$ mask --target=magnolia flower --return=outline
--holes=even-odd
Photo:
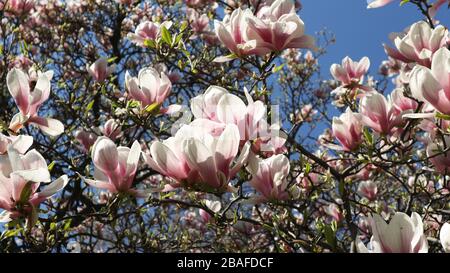
[[[367,3],[368,3],[367,8],[369,9],[374,8],[378,8],[386,5],[394,1],[395,0],[368,0]]]
[[[128,35],[128,39],[140,46],[144,46],[145,45],[145,41],[147,40],[158,41],[161,36],[161,30],[163,26],[167,29],[171,28],[172,22],[168,21],[161,23],[161,24],[149,21],[146,21],[141,23],[136,27],[135,33],[129,33]]]
[[[413,96],[419,100],[427,102],[433,106],[438,111],[444,114],[450,114],[450,52],[447,48],[443,47],[435,53],[432,60],[431,69],[418,65],[414,68],[411,74],[410,87]]]
[[[119,3],[124,5],[128,5],[128,6],[133,4],[135,0],[115,0],[116,3]]]
[[[163,73],[158,73],[155,69],[151,68],[144,68],[139,71],[138,77],[131,77],[127,70],[125,77],[125,85],[131,97],[136,100],[140,102],[142,107],[144,107],[155,104],[160,106],[169,95],[171,91],[172,85],[170,81],[167,76]]]
[[[45,73],[38,72],[38,78],[33,91],[31,93],[30,88],[29,77],[21,70],[14,68],[7,73],[7,86],[10,93],[14,99],[20,112],[13,117],[9,127],[12,131],[17,132],[26,124],[32,124],[37,126],[46,134],[52,136],[60,135],[64,130],[64,125],[58,120],[50,118],[45,118],[38,116],[38,111],[42,104],[49,98],[51,85],[50,81],[53,75],[52,70]]]
[[[324,211],[327,215],[331,217],[331,220],[333,220],[337,222],[341,222],[344,218],[344,216],[339,207],[339,206],[333,203],[332,203],[327,206],[324,207]]]
[[[181,75],[177,72],[173,70],[169,70],[165,64],[163,63],[157,63],[152,66],[158,71],[158,72],[166,74],[169,79],[173,84],[181,79]]]
[[[444,223],[444,224],[440,230],[440,241],[444,250],[446,253],[450,253],[450,224],[448,223]]]
[[[368,5],[367,6],[368,9],[373,8],[378,8],[386,5],[394,1],[395,0],[367,0]],[[431,17],[434,17],[437,11],[443,4],[447,2],[450,4],[450,0],[437,0],[436,2],[432,3],[430,10],[429,8],[429,13]]]
[[[362,122],[371,128],[376,132],[386,134],[390,134],[394,128],[402,123],[401,115],[398,115],[390,97],[388,101],[382,94],[374,91],[368,93],[361,99],[359,107],[359,111],[362,117]]]
[[[437,11],[443,4],[448,3],[448,6],[450,6],[450,0],[435,0],[437,1],[433,3],[431,8],[429,9],[429,13],[432,18],[436,16]]]
[[[266,114],[266,109],[262,101],[253,101],[253,100],[246,90],[244,92],[246,96],[248,104],[246,105],[238,96],[228,93],[228,92],[221,97],[217,104],[216,112],[218,120],[222,123],[227,124],[234,124],[239,128],[240,139],[244,141],[249,140],[254,140],[264,134],[264,129],[267,129],[267,123],[265,122]]]
[[[445,145],[444,145],[439,142],[433,141],[435,142],[430,142],[427,147],[426,152],[429,159],[434,166],[437,172],[444,174],[449,170],[450,170],[450,151],[446,151],[446,147],[450,147],[450,137],[446,136],[444,136]]]
[[[361,118],[360,114],[354,113],[348,108],[347,108],[346,112],[342,114],[339,118],[333,117],[332,128],[333,134],[341,144],[344,151],[351,151],[357,148],[361,144],[362,140],[362,125]]]
[[[90,147],[94,144],[97,139],[97,135],[95,133],[82,130],[77,130],[74,135],[76,140],[81,144],[81,149],[86,152],[89,152]]]
[[[304,23],[296,13],[295,10],[294,1],[288,0],[277,0],[269,7],[265,7],[258,12],[258,17],[252,16],[248,16],[247,19],[248,25],[246,31],[247,40],[256,42],[255,46],[259,49],[260,52],[281,51],[288,48],[315,48],[313,37],[304,34]]]
[[[104,125],[102,131],[103,134],[108,137],[113,141],[118,138],[121,137],[122,133],[120,126],[114,119],[109,119]]]
[[[150,148],[150,154],[145,155],[146,162],[153,169],[161,174],[170,177],[176,182],[164,189],[169,190],[173,188],[182,186],[208,192],[212,191],[217,192],[221,192],[232,189],[228,184],[230,179],[234,177],[246,161],[249,151],[249,145],[244,145],[238,158],[237,156],[240,141],[238,128],[233,124],[228,124],[219,136],[213,136],[206,131],[189,125],[185,125],[179,129],[175,136],[161,142],[157,141],[153,142]]]
[[[187,8],[187,11],[186,11],[190,27],[195,33],[202,33],[208,31],[209,25],[209,17],[205,14],[200,15],[196,10],[191,8]]]
[[[341,85],[345,88],[353,89],[355,88],[359,88],[367,91],[371,90],[371,87],[363,86],[362,83],[364,76],[367,72],[370,66],[370,60],[366,57],[361,58],[358,62],[353,61],[350,57],[346,56],[342,61],[342,65],[337,64],[333,64],[330,69],[331,74],[336,80],[341,82]]]
[[[425,21],[420,21],[411,26],[407,34],[402,37],[398,36],[394,39],[396,49],[384,45],[386,53],[391,57],[407,63],[415,62],[423,66],[430,67],[433,56],[440,48],[446,47],[449,40],[449,34],[448,29],[440,25],[433,29]]]
[[[376,253],[424,253],[428,252],[428,246],[427,239],[424,233],[422,220],[418,214],[414,212],[412,213],[411,217],[401,212],[397,212],[392,218],[388,225],[381,216],[375,214],[370,220],[371,222],[371,228],[373,235],[370,242],[371,248],[367,249],[359,238],[356,239],[356,251],[365,253],[369,252]]]
[[[12,147],[16,150],[21,154],[24,154],[31,146],[33,142],[33,138],[30,136],[23,135],[17,136],[7,136],[1,133],[0,134],[0,156],[6,154],[7,152],[8,147]]]
[[[288,181],[286,180],[290,170],[290,164],[288,159],[286,156],[279,154],[266,159],[261,159],[256,156],[251,156],[248,163],[247,170],[253,176],[249,184],[262,195],[254,200],[257,202],[276,200],[285,200],[289,197],[288,188]]]
[[[90,179],[85,179],[86,183],[94,187],[101,189],[105,189],[113,193],[126,193],[138,197],[144,198],[148,196],[148,191],[132,188],[133,183],[141,154],[141,147],[138,141],[134,142],[131,148],[121,146],[117,148],[113,141],[106,137],[99,137],[93,146],[91,155],[94,165],[94,180]]]
[[[403,90],[400,88],[396,88],[391,94],[392,103],[398,113],[413,112],[417,109],[418,105],[418,103],[414,100],[403,95]]]
[[[32,150],[21,156],[19,151],[15,149],[15,145],[12,144],[8,146],[8,155],[0,156],[0,163],[1,167],[0,178],[0,208],[4,210],[0,217],[0,222],[7,222],[20,217],[27,217],[33,225],[37,218],[36,208],[40,203],[49,198],[65,187],[68,182],[67,174],[62,176],[50,184],[41,191],[37,192],[41,182],[50,182],[50,174],[45,159],[36,150]]]
[[[255,40],[248,40],[245,32],[248,27],[248,18],[253,17],[253,13],[249,9],[243,10],[237,7],[232,13],[229,17],[227,15],[222,22],[215,20],[214,23],[215,28],[215,32],[220,42],[232,52],[239,56],[255,54],[260,55],[264,55],[270,51],[266,48],[257,48]]]
[[[285,139],[280,136],[279,126],[276,124],[269,126],[266,121],[266,108],[261,101],[253,101],[247,90],[243,90],[247,100],[247,105],[237,96],[229,93],[226,89],[216,86],[210,86],[203,94],[196,97],[191,100],[191,110],[196,120],[193,121],[192,125],[198,127],[208,128],[210,132],[215,135],[220,134],[226,124],[234,124],[238,127],[241,141],[243,143],[249,140],[254,141],[253,149],[270,152],[283,151]]]
[[[369,200],[371,201],[375,200],[377,195],[378,189],[376,183],[375,183],[372,181],[363,181],[359,183],[358,190],[358,194],[365,197]]]
[[[7,2],[6,0],[7,7],[7,11],[11,12],[15,14],[19,15],[23,14],[28,13],[33,9],[36,3],[35,4],[35,0],[8,0]]]
[[[106,80],[109,75],[115,71],[115,64],[108,66],[108,60],[105,58],[98,58],[94,63],[90,65],[86,65],[86,69],[89,74],[91,75],[94,80],[98,82],[102,82]]]
[[[218,213],[221,209],[221,205],[220,201],[206,200],[205,199],[205,203],[206,207],[213,211],[214,213]],[[199,214],[201,218],[204,223],[208,223],[211,219],[211,215],[206,211],[202,209],[200,209],[199,212]]]
[[[220,122],[217,115],[217,106],[220,99],[229,92],[225,89],[217,86],[210,86],[204,93],[197,96],[191,99],[190,106],[192,113],[196,119],[207,119],[213,121]]]

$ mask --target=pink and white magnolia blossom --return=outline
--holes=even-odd
[[[418,103],[414,100],[403,95],[403,89],[399,88],[396,88],[391,94],[390,96],[392,100],[393,105],[399,114],[400,113],[404,113],[413,112],[417,109],[418,105]]]
[[[341,82],[341,86],[340,86],[332,92],[339,94],[346,91],[341,88],[348,89],[361,89],[365,91],[369,91],[373,89],[369,86],[365,86],[362,84],[364,79],[365,74],[368,72],[370,65],[370,60],[366,57],[361,58],[358,62],[354,61],[348,56],[342,60],[342,65],[334,64],[330,67],[330,71],[332,75],[337,81]]]
[[[97,59],[94,63],[90,65],[86,65],[86,69],[90,76],[97,82],[102,82],[106,80],[110,74],[112,74],[115,70],[116,65],[114,63],[110,66],[108,66],[108,61],[107,59],[102,57],[102,58]]]
[[[0,155],[0,208],[4,210],[0,216],[0,222],[7,222],[22,217],[27,217],[34,224],[37,216],[35,210],[40,203],[49,198],[65,187],[68,182],[68,176],[64,175],[54,181],[42,190],[37,192],[41,182],[50,182],[51,180],[46,161],[36,150],[31,150],[23,155],[14,147],[18,145],[11,144],[8,147],[7,155]],[[29,142],[25,140],[17,140],[20,142]],[[26,136],[19,136],[20,139]]]
[[[427,102],[435,108],[438,112],[445,114],[450,115],[450,51],[446,48],[440,48],[434,55],[432,60],[431,69],[418,65],[414,68],[411,74],[410,87],[412,95],[418,100]]]
[[[306,48],[315,49],[315,43],[314,38],[304,33],[304,23],[296,13],[294,1],[288,0],[275,0],[270,6],[266,6],[259,10],[257,17],[255,16],[250,16],[246,18],[248,25],[246,31],[247,40],[252,41],[256,41],[256,47],[261,52],[265,51],[269,52],[273,51],[278,52],[290,48]]]
[[[332,203],[327,206],[324,207],[324,212],[330,217],[330,221],[335,221],[339,223],[340,222],[344,219],[344,215],[341,210],[337,204]]]
[[[197,96],[191,99],[190,106],[192,113],[196,119],[207,119],[213,121],[220,122],[217,112],[217,106],[221,98],[229,92],[225,89],[218,86],[210,86],[204,93]]]
[[[432,18],[435,17],[436,14],[438,10],[443,4],[447,3],[450,8],[450,0],[437,0],[431,5],[433,6],[429,9],[429,13]]]
[[[246,18],[254,17],[253,13],[249,9],[243,10],[240,8],[238,8],[233,11],[231,15],[225,17],[222,22],[215,20],[214,22],[215,32],[220,42],[232,52],[238,56],[255,54],[260,55],[264,55],[269,52],[267,48],[258,48],[255,40],[247,39],[246,35],[246,31],[248,27],[248,19]]]
[[[131,149],[127,147],[121,146],[117,147],[112,140],[103,136],[98,138],[92,148],[91,156],[94,164],[94,179],[83,179],[86,183],[94,187],[107,190],[112,193],[125,193],[139,198],[143,198],[147,197],[150,191],[132,188],[141,155],[141,147],[138,141],[134,141]]]
[[[359,183],[358,188],[358,194],[366,198],[371,201],[375,200],[378,192],[378,188],[375,182],[368,180],[370,181],[363,181]]]
[[[113,141],[122,136],[122,132],[119,124],[113,119],[109,119],[104,125],[102,129],[103,136],[104,135],[108,137]]]
[[[115,0],[116,3],[120,3],[120,4],[129,6],[133,4],[135,1],[136,0]]]
[[[449,41],[449,34],[448,29],[441,25],[437,26],[433,29],[424,20],[413,24],[405,35],[402,34],[398,35],[394,38],[394,42],[396,49],[390,47],[386,45],[384,45],[386,53],[391,57],[406,63],[415,63],[427,67],[431,67],[431,61],[435,53],[441,48],[446,47]]]
[[[126,72],[125,79],[125,86],[128,91],[130,96],[134,99],[140,102],[142,107],[144,108],[151,105],[161,105],[164,101],[170,94],[172,86],[171,82],[165,73],[160,73],[154,68],[147,67],[140,70],[137,78],[130,75],[128,71]]]
[[[81,144],[81,149],[86,152],[89,152],[90,148],[95,142],[96,141],[98,136],[93,132],[89,132],[84,130],[77,130],[74,135],[75,139]]]
[[[30,136],[23,135],[15,136],[7,136],[1,133],[0,134],[0,155],[3,155],[7,153],[7,151],[8,147],[12,147],[16,150],[21,154],[24,154],[31,146],[33,142],[33,138]]]
[[[368,5],[367,6],[368,9],[375,8],[383,7],[384,6],[390,4],[390,3],[396,1],[394,0],[367,0]],[[429,9],[429,13],[432,18],[436,15],[438,9],[445,3],[449,3],[450,6],[450,0],[436,0],[435,2],[431,4],[431,8]]]
[[[191,125],[205,128],[209,128],[210,133],[215,135],[220,134],[226,124],[234,124],[238,127],[241,141],[241,144],[247,141],[254,141],[253,149],[276,153],[284,151],[284,144],[286,139],[281,136],[278,124],[273,124],[269,126],[266,120],[266,108],[262,101],[254,101],[247,90],[243,90],[247,100],[247,105],[237,96],[229,93],[226,89],[216,86],[210,86],[205,93],[191,99],[191,111],[196,119]]]
[[[44,73],[38,72],[38,78],[33,91],[30,91],[30,83],[28,75],[21,70],[14,68],[7,73],[7,87],[12,97],[13,97],[20,112],[15,115],[12,119],[8,128],[17,133],[25,124],[32,124],[37,126],[46,134],[52,136],[60,135],[64,130],[64,125],[56,119],[39,117],[38,113],[39,109],[44,102],[49,98],[51,85],[50,81],[53,75],[52,70]]]
[[[443,248],[446,253],[450,253],[450,223],[444,223],[440,230],[439,235],[440,241]]]
[[[172,83],[174,83],[180,80],[181,78],[181,76],[177,71],[171,70],[170,71],[164,63],[157,63],[152,66],[158,71],[158,72],[163,73],[167,76]]]
[[[369,9],[374,8],[378,8],[386,5],[394,1],[395,0],[368,0],[367,3],[368,4],[367,7]]]
[[[207,199],[205,202],[206,207],[208,208],[215,213],[218,213],[221,209],[221,202],[216,200],[216,201]],[[202,209],[200,209],[199,212],[199,214],[201,218],[204,223],[207,223],[211,221],[211,215],[206,211]]]
[[[429,159],[434,166],[437,172],[444,174],[450,170],[450,152],[449,150],[448,152],[446,147],[450,147],[450,137],[446,136],[444,136],[444,138],[445,144],[437,141],[433,141],[428,143],[426,150],[427,155]]]
[[[257,202],[281,200],[285,200],[289,197],[287,176],[288,176],[290,169],[290,164],[289,159],[285,156],[280,154],[264,159],[262,159],[254,155],[250,156],[247,168],[248,171],[252,176],[250,184],[254,189],[262,195],[254,199]]]
[[[339,117],[333,117],[332,128],[333,134],[342,145],[343,150],[347,151],[351,151],[357,148],[362,142],[362,128],[361,115],[357,113],[352,112],[348,107],[346,111]]]
[[[157,41],[160,39],[161,35],[161,30],[163,26],[167,29],[168,29],[172,26],[172,22],[168,21],[166,21],[160,24],[155,22],[148,21],[144,21],[137,26],[135,32],[133,33],[129,33],[128,35],[128,39],[140,46],[144,46],[146,40]]]
[[[162,141],[156,141],[151,144],[150,153],[145,155],[146,162],[153,169],[161,174],[169,177],[176,181],[173,184],[166,186],[165,190],[170,190],[174,188],[182,186],[208,192],[212,191],[216,192],[231,191],[234,189],[229,185],[229,180],[235,177],[235,176],[245,163],[249,153],[249,144],[244,145],[238,157],[240,138],[237,126],[233,124],[227,124],[219,136],[215,136],[211,135],[205,130],[188,125],[181,127],[174,136]]]
[[[366,248],[359,238],[356,239],[356,248],[358,252],[363,253],[371,252],[374,253],[428,253],[428,245],[426,236],[424,233],[423,224],[420,215],[415,212],[412,213],[411,217],[401,212],[396,212],[388,224],[381,216],[376,214],[370,219],[371,225],[371,229],[373,234],[370,243],[370,249]]]
[[[17,15],[20,15],[28,13],[34,8],[36,4],[36,0],[7,0],[9,1],[4,1],[6,4],[6,11],[9,12],[13,13]]]
[[[207,14],[204,14],[200,15],[196,10],[191,8],[187,8],[186,12],[189,23],[189,25],[193,32],[198,33],[203,33],[208,31],[209,29],[209,18]]]
[[[402,118],[398,113],[393,105],[391,97],[387,99],[381,94],[375,91],[365,94],[361,100],[359,106],[359,111],[362,117],[362,122],[376,132],[382,134],[391,134],[394,128],[402,123]]]

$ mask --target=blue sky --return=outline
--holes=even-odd
[[[348,55],[353,59],[359,59],[364,56],[368,56],[371,61],[371,67],[370,72],[376,72],[381,61],[385,60],[386,56],[381,43],[389,43],[388,35],[392,32],[397,32],[401,31],[413,23],[423,18],[414,5],[409,4],[399,7],[400,0],[381,8],[373,9],[366,9],[367,4],[366,0],[302,0],[303,9],[299,15],[305,23],[307,33],[312,34],[326,27],[330,31],[336,35],[336,43],[330,47],[328,53],[320,61],[322,68],[323,77],[331,76],[329,72],[329,68],[332,63],[340,63],[343,57]],[[437,13],[437,18],[445,25],[450,25],[450,20],[449,11],[444,7]]]

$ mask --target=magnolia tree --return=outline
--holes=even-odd
[[[401,32],[392,34],[385,46],[386,58],[374,75],[368,75],[370,54],[358,61],[347,57],[324,74],[318,62],[335,38],[328,32],[310,33],[301,18],[302,4],[290,0],[210,1],[206,0],[162,1],[119,0],[114,1],[0,0],[0,57],[0,191],[1,225],[0,250],[6,252],[338,252],[450,252],[450,42],[448,28],[435,18],[438,8],[448,20],[449,0],[369,1],[368,8],[377,8],[391,3],[417,6],[419,20]]]

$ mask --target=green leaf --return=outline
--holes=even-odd
[[[20,229],[9,229],[11,230],[6,230],[2,235],[2,236],[0,237],[5,238],[13,237],[19,234],[20,233]]]
[[[159,112],[160,106],[160,104],[158,103],[154,103],[149,105],[144,108],[144,111],[148,113],[155,113]]]
[[[48,171],[51,172],[55,164],[55,161],[52,161],[48,166]]]
[[[305,175],[308,175],[310,172],[311,168],[311,164],[308,162],[306,162],[305,166],[305,170],[304,171]]]
[[[110,63],[114,62],[117,58],[117,56],[115,56],[113,57],[109,58],[108,57],[107,62]]]
[[[179,44],[179,43],[181,40],[183,36],[183,33],[179,33],[176,37],[174,43],[175,45]]]
[[[71,225],[72,219],[68,219],[65,223],[63,227],[64,232],[65,231],[69,230]]]
[[[55,222],[51,222],[53,223],[50,223],[50,230],[56,230],[57,226]]]
[[[91,110],[92,109],[95,102],[95,100],[92,100],[87,106],[85,110],[87,112]]]
[[[170,33],[165,26],[162,26],[161,29],[162,40],[167,44],[170,45],[172,45],[172,37]]]
[[[31,211],[27,218],[26,225],[26,226],[29,232],[33,226],[34,227],[38,220],[38,212],[36,207],[32,205],[31,206]]]
[[[216,57],[213,61],[214,62],[221,63],[228,62],[237,58],[239,57],[236,54],[232,53],[233,54],[228,54],[230,55]]]
[[[323,230],[325,237],[326,240],[328,244],[332,246],[334,249],[336,246],[336,240],[335,233],[332,228],[332,227],[328,225],[324,225]]]
[[[27,182],[27,183],[22,190],[20,197],[20,203],[22,203],[24,204],[28,202],[30,195],[31,197],[32,190],[31,186],[32,182]]]
[[[162,196],[161,195],[161,200],[169,198],[176,194],[176,192],[170,192],[166,194]]]
[[[278,72],[283,68],[285,64],[284,63],[280,65],[273,68],[272,71],[273,73],[277,73]]]
[[[411,1],[409,0],[402,0],[400,4],[400,6],[402,6],[407,3]]]
[[[444,120],[450,120],[450,115],[443,114],[438,112],[436,112],[436,117]]]
[[[148,47],[149,48],[155,48],[156,46],[156,44],[154,40],[146,39],[144,41],[144,46]]]
[[[134,108],[139,107],[140,103],[139,101],[134,100],[130,100],[129,102],[128,100],[126,107],[127,109],[132,108]]]
[[[370,145],[373,145],[373,137],[372,135],[367,128],[364,128],[364,132],[363,130],[364,136],[365,138]]]
[[[184,32],[187,28],[188,26],[188,22],[186,21],[184,21],[181,26],[180,29],[180,33]]]

